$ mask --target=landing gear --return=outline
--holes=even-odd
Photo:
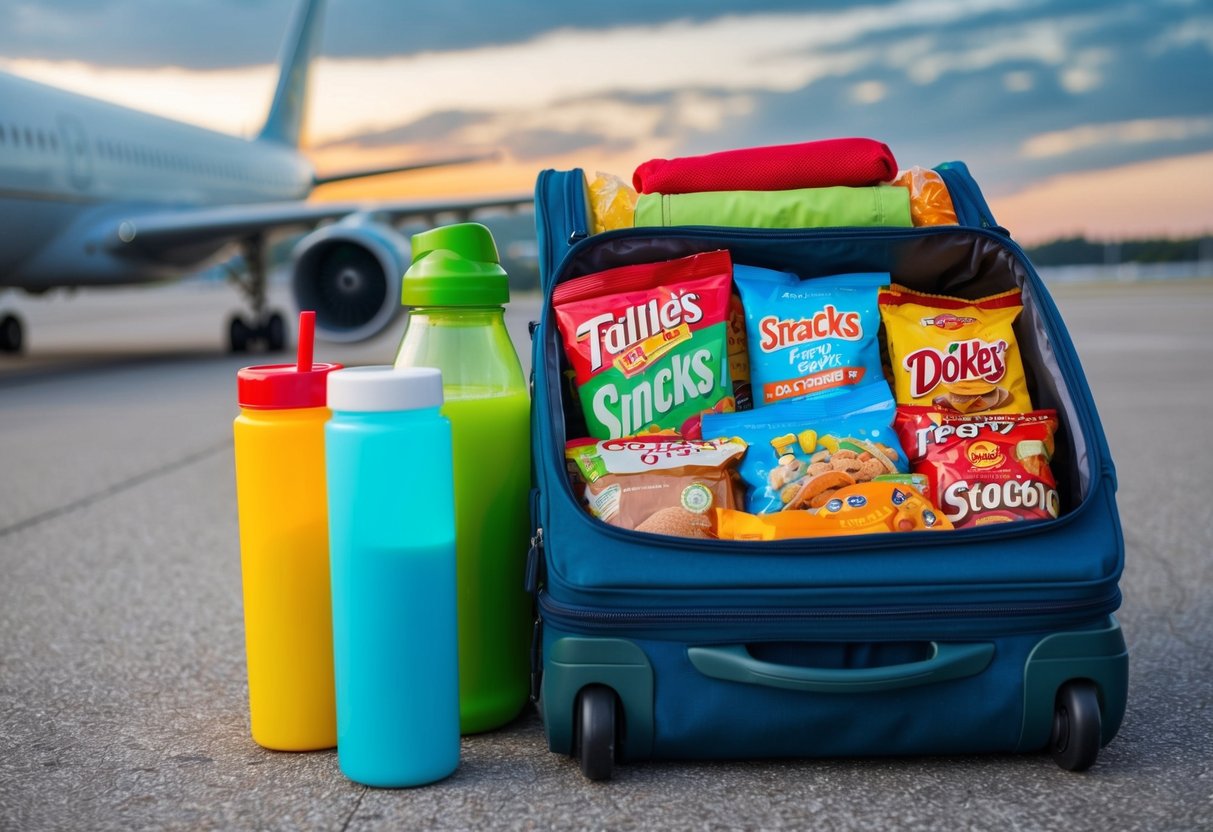
[[[245,263],[245,274],[229,268],[228,277],[243,293],[251,308],[251,322],[241,315],[234,316],[229,322],[228,338],[230,352],[242,353],[259,346],[271,353],[281,352],[286,346],[287,334],[286,321],[280,312],[266,310],[266,269],[264,255],[264,240],[259,235],[242,240],[241,246]]]
[[[20,318],[11,312],[0,315],[0,353],[18,354],[22,351],[24,344],[24,328]]]
[[[241,316],[233,316],[229,322],[229,350],[234,353],[244,353],[257,346],[261,346],[268,352],[273,353],[280,352],[285,348],[287,333],[284,316],[277,312],[272,312],[260,325],[251,325]]]

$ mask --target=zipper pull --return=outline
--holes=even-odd
[[[526,591],[533,596],[537,593],[539,587],[541,566],[543,551],[543,528],[537,528],[535,535],[531,538],[527,558],[524,586]]]

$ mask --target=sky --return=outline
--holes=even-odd
[[[328,0],[320,55],[313,68],[307,133],[308,153],[320,172],[490,151],[499,154],[493,162],[324,187],[319,198],[527,192],[541,169],[581,167],[629,179],[644,160],[846,136],[866,136],[888,143],[901,169],[962,159],[981,184],[998,220],[1027,245],[1078,234],[1100,239],[1213,232],[1213,0],[872,0],[848,3],[690,0],[589,3],[470,0]],[[0,0],[0,69],[240,136],[257,132],[272,94],[278,49],[294,4],[292,0]]]

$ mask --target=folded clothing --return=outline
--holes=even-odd
[[[866,138],[841,138],[792,144],[730,150],[700,156],[650,160],[641,164],[634,172],[633,185],[641,193],[683,194],[708,191],[767,190],[786,190],[840,186],[863,187],[888,182],[896,176],[898,169],[892,153],[885,144]]]
[[[643,194],[636,200],[635,226],[703,225],[760,228],[912,226],[909,191],[904,187],[880,186],[876,187],[834,187],[810,188],[782,191],[723,191],[677,194]]]

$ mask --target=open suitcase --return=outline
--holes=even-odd
[[[1057,309],[1025,254],[994,221],[978,187],[960,162],[937,167],[949,189],[960,225],[915,228],[830,228],[778,230],[707,227],[631,228],[591,235],[583,171],[542,171],[536,187],[536,213],[544,307],[533,333],[533,542],[526,579],[539,608],[533,652],[533,686],[551,751],[577,756],[587,778],[608,779],[617,760],[950,754],[1051,751],[1063,769],[1086,769],[1118,730],[1127,702],[1127,652],[1116,618],[1123,553],[1113,464],[1085,377]],[[663,260],[726,247],[735,261],[808,275],[887,270],[898,283],[923,291],[975,298],[1020,286],[1024,307],[1015,327],[1035,406],[1057,409],[1060,423],[1052,465],[1065,511],[1055,520],[952,530],[756,542],[686,539],[619,529],[591,517],[573,496],[565,461],[566,424],[573,412],[561,373],[567,365],[552,308],[552,289],[565,280],[614,266]]]

